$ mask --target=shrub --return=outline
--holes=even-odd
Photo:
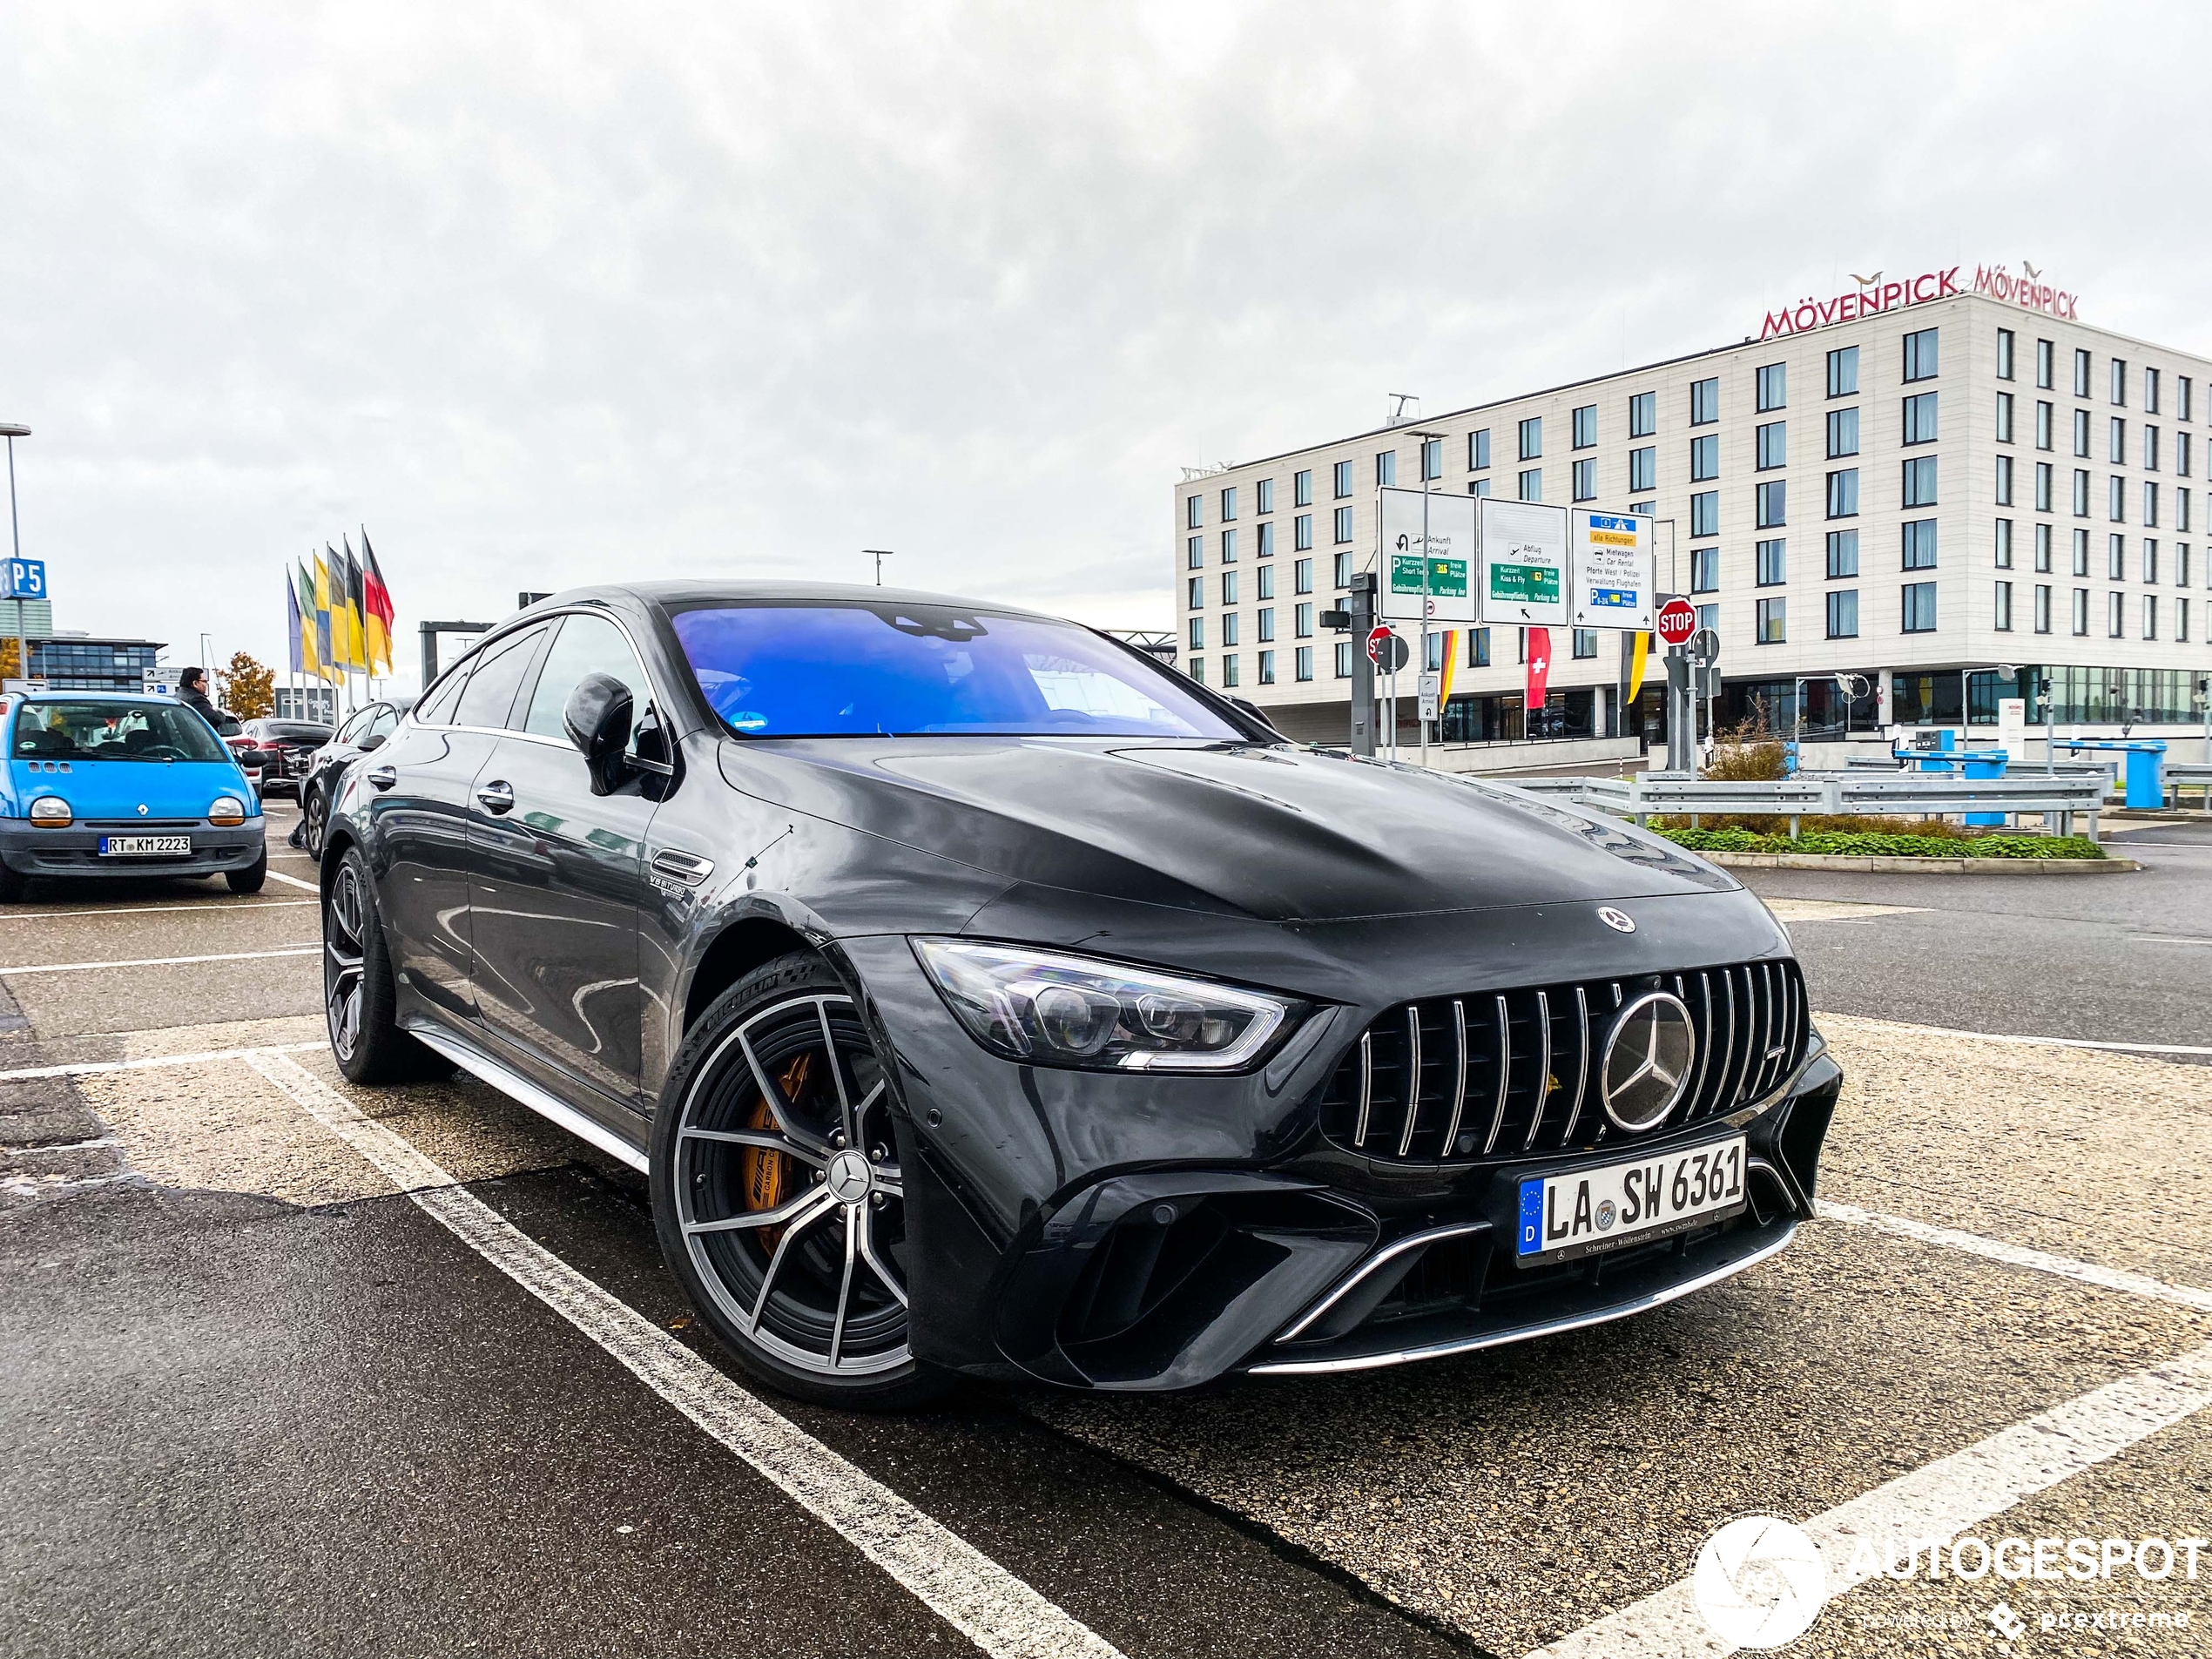
[[[1959,826],[1945,826],[1947,833],[1900,833],[1889,831],[1811,831],[1794,840],[1784,833],[1763,833],[1742,827],[1707,828],[1663,827],[1657,832],[1689,850],[1780,853],[1794,853],[1848,856],[2096,860],[2107,856],[2101,847],[2083,836],[2058,837],[1996,833],[1964,833]]]

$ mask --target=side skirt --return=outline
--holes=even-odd
[[[421,1022],[408,1028],[411,1035],[458,1067],[560,1127],[640,1172],[648,1171],[649,1163],[645,1151],[526,1077],[456,1036],[445,1028]]]

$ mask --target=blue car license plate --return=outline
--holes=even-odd
[[[188,855],[193,849],[190,834],[171,835],[115,835],[100,837],[98,853],[103,857],[157,856]]]

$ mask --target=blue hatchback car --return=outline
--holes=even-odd
[[[264,821],[256,792],[206,719],[181,704],[162,698],[83,691],[8,696],[0,726],[6,732],[4,788],[0,788],[0,902],[19,901],[31,879],[223,875],[232,892],[260,891],[267,872]]]

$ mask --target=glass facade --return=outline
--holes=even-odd
[[[44,678],[51,688],[138,692],[143,689],[145,671],[154,668],[161,645],[154,642],[131,640],[60,638],[30,639],[28,644],[32,676]]]

